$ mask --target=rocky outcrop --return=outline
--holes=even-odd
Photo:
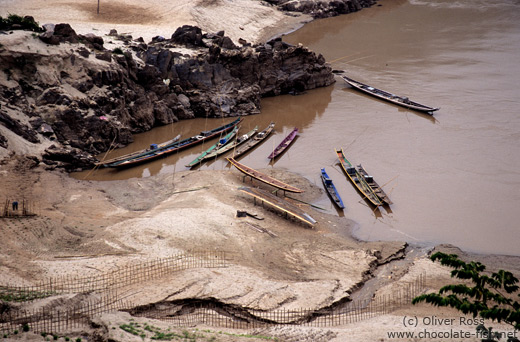
[[[196,28],[185,26],[174,32],[171,40],[157,43],[138,54],[147,64],[156,67],[146,69],[147,75],[145,79],[149,81],[155,78],[166,79],[170,88],[181,89],[189,99],[195,116],[233,115],[231,114],[245,115],[258,112],[260,98],[264,96],[272,96],[330,85],[335,81],[329,67],[323,57],[301,46],[292,46],[277,39],[262,45],[236,47],[223,33],[201,35]],[[206,47],[203,53],[195,57],[183,55],[170,49],[170,43],[180,41],[187,46],[198,46],[203,43]]]
[[[332,84],[335,78],[323,57],[301,46],[292,46],[277,39],[261,45],[244,44],[238,48],[222,31],[215,34],[203,33],[198,27],[184,26],[176,30],[170,39],[157,37],[147,44],[139,40],[133,41],[126,37],[117,52],[105,50],[103,38],[92,35],[77,35],[67,23],[46,27],[46,31],[40,35],[41,42],[35,41],[29,33],[18,38],[17,44],[27,48],[10,51],[7,45],[0,48],[0,63],[4,66],[0,83],[0,104],[7,103],[30,121],[28,126],[4,113],[0,118],[0,122],[25,140],[36,143],[41,139],[52,139],[60,152],[47,151],[43,162],[60,166],[71,164],[65,168],[87,167],[92,159],[80,156],[76,149],[93,155],[105,151],[111,146],[126,145],[132,141],[132,134],[149,130],[153,127],[196,117],[212,117],[246,115],[259,113],[261,97],[302,91]],[[73,158],[63,158],[64,150],[68,150]],[[3,138],[1,146],[8,146],[10,142]],[[110,36],[120,39],[115,31]]]
[[[25,125],[18,120],[12,118],[6,113],[2,112],[0,108],[0,123],[13,132],[28,141],[34,143],[40,142],[35,131],[31,128]],[[0,141],[2,141],[2,138],[0,138]]]
[[[335,0],[331,1],[315,0],[265,0],[268,2],[278,6],[282,11],[296,12],[300,12],[311,15],[315,18],[323,18],[336,16],[342,14],[352,13],[371,6],[375,4],[376,0]]]
[[[3,149],[7,149],[8,147],[8,142],[6,138],[0,133],[0,147],[5,148]]]
[[[91,155],[76,148],[72,148],[68,146],[64,147],[60,147],[53,145],[46,150],[42,156],[42,161],[46,164],[52,167],[58,167],[66,169],[68,171],[73,171],[76,169],[87,168],[92,166],[96,161]]]

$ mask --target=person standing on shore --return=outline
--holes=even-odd
[[[17,211],[18,209],[18,203],[17,201],[13,201],[12,203],[12,207],[13,211]]]

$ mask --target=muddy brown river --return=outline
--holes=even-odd
[[[403,240],[420,245],[450,243],[472,252],[520,255],[520,227],[516,213],[520,200],[520,6],[519,0],[399,1],[382,1],[381,5],[352,14],[313,22],[282,38],[289,43],[300,43],[323,55],[335,70],[344,70],[347,76],[427,105],[441,108],[433,117],[395,106],[359,93],[349,87],[337,76],[334,86],[311,91],[299,96],[283,96],[263,99],[261,114],[244,118],[243,128],[247,130],[257,125],[262,129],[271,121],[276,121],[276,133],[240,161],[254,168],[277,167],[303,175],[321,187],[320,168],[325,167],[338,189],[347,208],[342,212],[337,212],[325,194],[316,205],[359,222],[354,233],[358,238],[368,240]],[[384,188],[394,202],[391,207],[373,210],[347,180],[338,165],[334,148],[342,148],[353,163],[362,164]],[[206,143],[167,158],[122,171],[102,170],[89,174],[89,180],[125,179],[186,170],[185,166],[210,144]],[[179,133],[185,138],[205,129],[212,129],[231,119],[192,119],[137,135],[135,143],[111,155],[119,155],[167,140]],[[273,164],[269,164],[268,154],[294,126],[300,128],[300,135],[287,152]],[[227,169],[227,163],[219,159],[203,165],[200,169]]]

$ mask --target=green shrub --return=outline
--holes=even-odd
[[[486,266],[479,262],[472,261],[467,263],[460,259],[454,254],[447,254],[438,251],[430,257],[432,261],[439,261],[441,265],[451,267],[451,277],[467,281],[467,285],[463,283],[451,284],[442,287],[438,293],[430,293],[421,295],[413,299],[412,304],[424,302],[441,307],[451,307],[465,314],[470,314],[474,317],[480,316],[481,318],[499,322],[503,322],[512,326],[516,329],[520,329],[520,301],[513,298],[520,298],[519,280],[511,272],[503,270],[496,272],[486,272]],[[491,336],[491,328],[480,327],[481,331],[485,329]]]
[[[28,30],[36,32],[43,32],[45,29],[41,28],[37,22],[35,22],[33,18],[28,16],[24,17],[14,14],[10,14],[5,18],[0,17],[0,30],[12,30],[17,29]]]

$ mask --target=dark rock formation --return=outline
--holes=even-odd
[[[150,66],[142,70],[140,79],[150,82],[155,79],[168,79],[170,88],[179,88],[189,97],[194,116],[208,116],[237,114],[244,115],[258,112],[260,97],[276,95],[330,85],[334,80],[331,70],[326,64],[323,56],[316,54],[301,46],[291,46],[278,39],[263,45],[238,47],[233,44],[227,44],[224,33],[199,35],[199,31],[189,26],[183,26],[172,36],[183,37],[181,41],[191,46],[203,43],[208,49],[196,57],[187,57],[169,50],[168,45],[174,40],[154,44],[139,56]]]
[[[369,7],[375,4],[376,0],[335,0],[331,1],[313,0],[265,0],[268,2],[278,6],[282,11],[296,12],[300,12],[311,15],[315,18],[323,18],[337,16],[337,15],[350,13],[358,11],[363,8]]]
[[[64,148],[53,145],[44,151],[46,152],[42,156],[42,161],[46,164],[55,167],[60,167],[64,168],[68,171],[73,171],[80,170],[84,168],[91,168],[97,160],[91,156],[91,155],[76,148]]]
[[[7,149],[8,147],[8,142],[6,138],[0,133],[0,147]]]
[[[55,24],[57,25],[48,24],[44,25],[45,32],[39,35],[40,40],[48,44],[53,45],[58,45],[63,42],[78,43],[79,39],[78,35],[76,33],[69,24],[63,23],[61,24]]]
[[[98,50],[103,50],[104,41],[102,37],[95,35],[91,33],[84,35],[77,35],[70,25],[62,23],[57,25],[51,24],[45,24],[43,27],[45,31],[38,37],[44,42],[51,45],[58,45],[64,42],[77,43],[80,41],[90,48]]]
[[[202,32],[200,28],[188,25],[183,26],[178,28],[173,34],[170,40],[174,43],[191,47],[203,47],[202,38]],[[157,40],[157,42],[161,42],[165,40]]]
[[[31,128],[25,125],[18,120],[12,118],[6,113],[0,111],[0,123],[13,132],[18,135],[22,137],[26,140],[33,143],[39,143],[40,141],[38,137],[36,132]]]
[[[46,43],[46,44],[53,45],[58,45],[60,44],[60,40],[58,36],[55,36],[53,32],[51,31],[47,31],[39,35],[39,39]]]
[[[76,33],[69,24],[63,23],[55,25],[53,33],[54,35],[59,37],[60,42],[63,42],[78,43],[79,39],[77,34]]]
[[[79,38],[88,46],[94,49],[99,50],[103,50],[103,46],[104,42],[103,38],[99,36],[97,36],[91,33],[84,35],[79,35]]]
[[[4,101],[31,118],[29,127],[0,111],[0,122],[24,139],[34,142],[44,139],[54,139],[56,147],[47,150],[43,158],[45,163],[70,170],[91,166],[93,161],[89,155],[106,151],[110,146],[126,145],[132,141],[132,133],[147,131],[153,127],[195,117],[212,117],[246,115],[260,112],[260,97],[302,91],[332,84],[334,77],[324,58],[303,47],[286,44],[279,39],[260,45],[243,44],[239,48],[222,31],[215,34],[204,34],[198,27],[184,26],[175,31],[171,39],[156,37],[148,44],[123,38],[128,50],[123,55],[104,50],[102,38],[92,35],[78,36],[68,24],[58,24],[39,38],[46,43],[67,41],[78,46],[70,49],[44,55],[32,51],[11,53],[7,49],[0,52],[0,62],[13,76],[7,84],[0,83],[0,104]],[[177,48],[189,48],[194,52],[189,55],[179,53]],[[138,63],[128,49],[132,50],[143,61]],[[8,146],[8,140],[0,138],[0,146]],[[94,60],[92,53],[104,62]]]
[[[113,61],[112,60],[112,53],[108,51],[102,51],[104,52],[96,53],[95,57],[98,59],[103,60],[109,62]]]

